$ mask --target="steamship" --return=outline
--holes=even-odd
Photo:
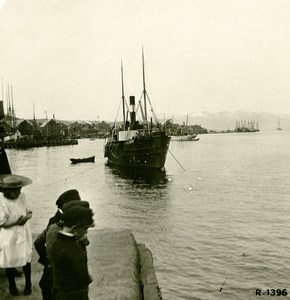
[[[164,167],[170,142],[170,137],[167,133],[165,127],[159,123],[155,114],[146,90],[145,83],[144,54],[142,50],[143,87],[143,90],[141,98],[136,107],[135,96],[129,96],[129,108],[124,95],[123,72],[123,67],[121,62],[122,99],[123,113],[123,121],[120,126],[114,125],[109,136],[106,140],[104,148],[104,155],[107,159],[108,163],[120,167],[126,167],[144,169],[155,169],[164,170]],[[149,118],[147,112],[147,108],[148,102],[151,107],[152,117]],[[141,118],[137,118],[139,111],[141,115]]]

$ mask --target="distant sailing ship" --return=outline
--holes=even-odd
[[[277,130],[280,131],[283,129],[280,127],[280,119],[278,122]]]
[[[142,96],[139,102],[137,109],[135,111],[135,97],[130,95],[130,109],[128,106],[124,96],[123,73],[123,66],[121,65],[122,94],[123,116],[123,124],[117,128],[116,122],[112,130],[109,138],[107,138],[104,149],[104,156],[107,157],[109,163],[121,167],[129,167],[147,169],[159,169],[163,171],[170,142],[170,137],[163,126],[158,121],[148,96],[145,85],[144,53],[142,49],[143,88]],[[147,107],[148,101],[150,105],[153,117],[148,122]],[[140,108],[141,120],[137,120],[137,113]],[[143,98],[143,106],[141,101]]]
[[[236,126],[234,131],[237,132],[259,132],[259,125],[257,121],[248,121],[242,120],[244,121],[238,121],[236,122]]]

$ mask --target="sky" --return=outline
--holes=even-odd
[[[204,111],[212,112],[246,110],[251,112],[260,111],[278,113],[290,113],[290,38],[290,1],[285,0],[103,0],[6,0],[0,0],[0,73],[3,83],[3,97],[6,102],[8,85],[12,87],[14,108],[18,118],[33,118],[33,104],[36,118],[54,117],[65,120],[115,120],[122,96],[121,83],[121,60],[124,68],[124,87],[126,100],[133,94],[139,101],[142,94],[142,47],[144,48],[146,89],[156,114],[165,118]],[[120,109],[118,116],[122,118]]]

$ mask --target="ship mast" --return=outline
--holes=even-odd
[[[35,133],[37,127],[35,115],[35,105],[33,100],[33,128]]]
[[[2,98],[0,102],[0,121],[1,123],[2,119],[4,119],[5,116],[4,111],[4,100],[3,83],[3,78],[1,75],[1,80],[2,94]],[[4,127],[0,126],[0,148],[4,147],[4,134],[5,132]],[[2,153],[2,148],[1,151]],[[5,151],[4,149],[3,151]]]
[[[144,111],[145,123],[147,123],[147,115],[146,98],[147,96],[145,82],[145,74],[144,57],[144,50],[142,46],[142,62],[143,78],[143,88],[144,104]]]
[[[1,75],[1,80],[2,94],[2,101],[4,101],[4,96],[3,83],[3,78]]]
[[[8,110],[8,116],[9,124],[13,129],[12,120],[12,112],[10,98],[10,88],[8,83],[7,88],[7,92],[6,90],[7,94]]]
[[[123,121],[124,131],[125,129],[126,120],[125,113],[125,103],[124,90],[123,75],[123,69],[122,60],[121,63],[121,75],[122,91],[122,97],[123,113]]]
[[[2,98],[0,102],[0,121],[5,117],[4,110],[4,99],[3,84],[3,78],[1,75],[1,80],[2,94]]]
[[[13,128],[15,128],[16,124],[16,118],[14,108],[13,96],[13,92],[12,85],[10,87],[11,91],[11,95],[12,107],[12,120]]]

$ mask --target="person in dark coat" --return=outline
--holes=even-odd
[[[0,151],[0,174],[11,174],[11,171],[7,156],[6,152],[3,146],[2,148],[1,146]]]
[[[45,229],[37,238],[34,243],[35,248],[39,256],[38,262],[44,265],[45,267],[46,263],[46,246],[45,248],[46,240],[46,236],[47,230],[50,225],[58,222],[61,221],[61,216],[63,212],[62,209],[64,204],[74,200],[81,200],[79,193],[76,189],[72,189],[66,191],[60,195],[56,201],[57,209],[57,211],[54,216],[50,218],[48,223]]]
[[[51,272],[50,267],[47,260],[46,239],[48,230],[51,225],[60,222],[63,212],[62,210],[64,205],[70,202],[75,200],[79,201],[80,197],[79,193],[76,189],[72,189],[66,191],[60,195],[56,201],[57,211],[54,216],[50,218],[46,228],[37,238],[34,243],[35,248],[39,256],[38,262],[44,266],[43,273],[39,283],[42,293],[43,300],[52,300],[51,288],[52,290],[52,276]]]
[[[62,230],[64,226],[64,223],[62,219],[61,221],[50,225],[48,228],[46,235],[46,249],[48,265],[50,260],[50,258],[49,260],[50,254],[50,250],[57,239],[58,232]],[[68,209],[74,206],[79,206],[83,207],[90,208],[90,206],[89,202],[81,200],[75,200],[64,204],[62,209],[64,213],[67,209]],[[82,237],[84,238],[79,238],[78,241],[84,252],[86,252],[86,247],[88,246],[89,242],[86,236]]]
[[[92,280],[88,272],[87,257],[79,243],[78,240],[83,238],[87,234],[87,230],[91,227],[94,227],[93,213],[90,208],[77,206],[74,206],[64,211],[63,216],[64,227],[58,234],[57,238],[50,251],[50,260],[52,268],[53,280],[53,300],[88,300],[88,287]]]

